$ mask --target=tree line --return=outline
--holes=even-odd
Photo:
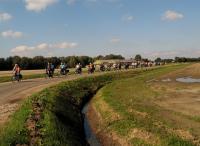
[[[83,67],[84,67],[90,63],[100,59],[100,60],[117,59],[124,59],[124,57],[120,55],[109,54],[111,55],[109,55],[104,56],[100,55],[96,57],[82,56],[77,56],[59,57],[50,57],[36,56],[32,58],[26,57],[12,56],[5,58],[0,58],[0,70],[10,70],[13,68],[14,64],[19,64],[22,69],[44,69],[46,66],[48,62],[50,62],[54,64],[56,66],[60,65],[61,61],[62,62],[66,63],[69,68],[74,68],[77,63],[81,63]]]
[[[50,57],[36,56],[32,58],[26,57],[12,56],[5,58],[0,58],[0,70],[11,70],[16,63],[20,65],[22,69],[44,69],[46,66],[48,62],[50,62],[54,64],[56,66],[60,65],[61,62],[65,62],[69,68],[74,68],[77,63],[81,63],[83,67],[84,67],[90,63],[91,62],[93,62],[97,60],[101,60],[120,59],[124,59],[126,58],[121,55],[110,54],[108,55],[104,55],[106,56],[100,55],[95,57],[83,56],[78,56],[58,57]],[[198,58],[177,57],[176,57],[173,59],[165,59],[157,58],[153,61],[158,62],[164,62],[169,63],[176,62],[180,63],[183,62],[200,62],[200,57]],[[138,54],[132,59],[139,61],[149,61],[148,59],[144,59],[140,54]]]
[[[200,62],[200,57],[195,58],[183,57],[176,57],[173,59],[162,59],[158,57],[158,58],[155,59],[155,62],[163,62],[170,63],[174,62],[178,63],[191,62]]]

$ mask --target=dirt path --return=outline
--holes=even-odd
[[[16,82],[14,83],[10,82],[4,83],[0,83],[0,126],[2,126],[8,119],[11,114],[18,109],[22,100],[36,92],[40,91],[45,88],[59,83],[63,81],[73,80],[81,77],[85,77],[89,75],[87,74],[82,74],[81,76],[79,75],[72,75],[65,77],[56,78],[50,79],[45,79],[45,78],[26,80],[18,83]],[[96,75],[100,74],[101,73],[96,73]]]

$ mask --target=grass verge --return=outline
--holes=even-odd
[[[151,89],[151,85],[147,81],[153,80],[157,77],[175,70],[180,69],[187,65],[177,65],[175,66],[170,66],[147,72],[141,74],[132,78],[115,81],[105,86],[98,91],[92,102],[92,104],[99,113],[100,113],[102,122],[97,129],[105,133],[116,133],[114,139],[118,139],[118,140],[122,145],[147,146],[153,145],[164,146],[192,146],[196,144],[193,143],[193,139],[188,139],[183,136],[184,129],[180,129],[181,126],[177,124],[179,122],[175,120],[176,124],[169,124],[166,119],[171,116],[175,116],[172,112],[162,108],[155,104],[154,101],[160,94]],[[176,131],[181,131],[181,134]]]

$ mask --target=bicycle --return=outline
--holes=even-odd
[[[11,81],[14,82],[15,81],[20,82],[22,79],[22,75],[20,74],[15,74],[11,77]]]

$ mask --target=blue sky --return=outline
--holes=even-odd
[[[86,55],[95,56],[101,54],[103,55],[112,53],[117,54],[121,54],[127,58],[132,57],[136,54],[141,54],[145,57],[154,58],[159,56],[163,58],[179,56],[196,57],[200,57],[200,8],[200,1],[196,0],[108,0],[0,0],[0,57],[6,57],[12,55],[28,56],[31,57],[36,55],[51,56]]]

